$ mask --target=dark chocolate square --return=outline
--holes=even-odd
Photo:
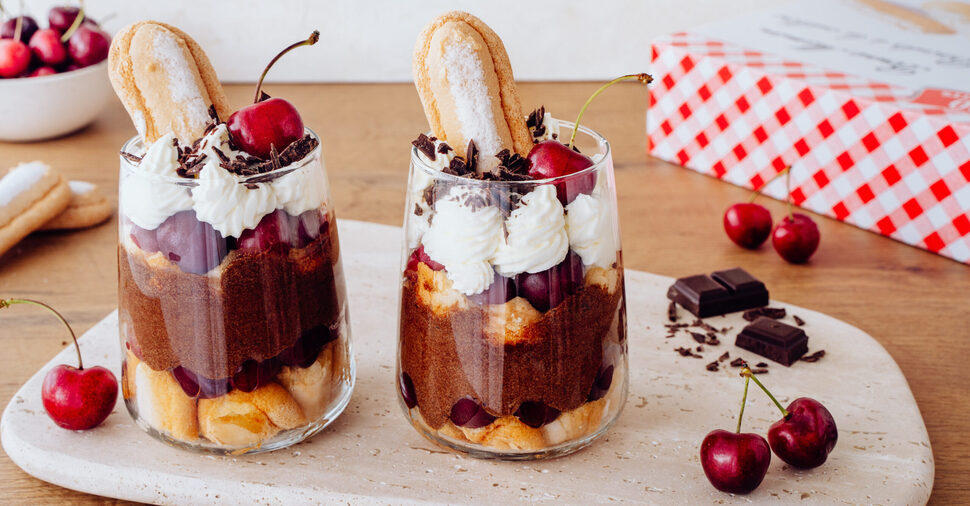
[[[784,365],[789,366],[805,354],[808,349],[807,343],[808,337],[802,329],[765,317],[760,317],[745,327],[738,335],[736,341],[737,346]]]
[[[675,302],[700,318],[724,313],[718,312],[730,296],[730,291],[707,275],[701,274],[678,279],[668,290],[668,297]]]

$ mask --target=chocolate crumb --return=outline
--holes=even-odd
[[[691,335],[694,340],[699,343],[703,343],[707,342],[706,335],[700,333],[694,332],[690,332]]]
[[[718,359],[719,362],[722,362],[730,358],[729,352],[724,352]]]
[[[422,216],[424,212],[420,205],[416,203],[415,205],[415,209],[413,214],[417,216]]]
[[[438,145],[437,152],[442,154],[446,154],[453,150],[447,143],[442,142],[442,143]],[[434,141],[437,138],[430,138]]]
[[[825,350],[820,350],[816,352],[809,355],[803,356],[800,360],[807,362],[813,363],[819,361],[826,354]]]
[[[706,365],[706,369],[709,371],[713,372],[717,372],[719,369],[719,362],[718,364],[717,360]]]
[[[720,345],[720,341],[714,336],[709,334],[705,343],[709,345],[716,346]]]
[[[532,111],[528,117],[527,122],[527,127],[531,129],[534,140],[543,136],[546,132],[545,126],[542,124],[545,114],[544,106],[540,106],[540,107]]]
[[[752,322],[761,316],[763,316],[777,320],[785,317],[787,313],[784,308],[761,307],[748,310],[745,311],[742,316],[747,321]]]
[[[803,326],[805,323],[805,321],[801,318],[796,315],[793,314],[792,317],[798,326]]]
[[[678,352],[682,356],[687,357],[700,358],[704,358],[694,352],[690,348],[682,347],[677,347],[674,351]]]
[[[677,306],[674,301],[671,301],[668,307],[668,317],[669,321],[674,322],[678,321]]]
[[[760,368],[764,368],[768,367],[769,364],[768,364],[764,362],[760,362],[756,364],[756,367]]]
[[[220,120],[216,109],[215,104],[210,104],[209,108],[208,109],[208,113],[209,117],[213,120],[213,125],[220,123]]]
[[[733,367],[742,367],[745,365],[745,361],[740,357],[738,357],[731,361],[730,364]]]
[[[247,189],[254,190],[259,188],[259,186],[257,184],[253,183],[246,183],[245,186]]]
[[[708,324],[700,319],[696,319],[689,325],[692,327],[696,327],[701,328],[706,331],[713,332],[717,332],[717,329],[709,324]]]
[[[763,374],[767,374],[769,372],[768,369],[762,368],[757,368],[755,369],[751,369],[751,373],[757,375]]]

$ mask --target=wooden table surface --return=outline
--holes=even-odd
[[[785,264],[768,245],[754,252],[735,247],[722,231],[721,215],[728,206],[748,197],[742,189],[646,156],[644,126],[646,92],[638,84],[624,83],[603,94],[587,113],[583,121],[611,140],[615,164],[625,265],[630,268],[674,277],[741,265],[766,282],[774,298],[826,313],[867,331],[885,347],[905,372],[927,425],[936,461],[936,478],[931,503],[947,504],[970,501],[970,438],[966,437],[965,415],[970,411],[970,387],[964,367],[970,350],[970,267],[816,215],[822,237],[820,249],[806,266]],[[338,217],[401,225],[410,141],[427,126],[415,91],[410,84],[335,84],[331,85],[269,85],[269,94],[289,99],[301,110],[305,123],[321,135]],[[116,220],[96,228],[72,233],[34,234],[0,258],[0,297],[20,296],[41,299],[60,309],[80,335],[116,307]],[[34,159],[44,160],[71,178],[92,181],[116,203],[119,147],[135,131],[120,104],[114,104],[91,126],[71,136],[47,142],[0,145],[0,169]],[[0,404],[5,406],[19,386],[66,344],[64,328],[45,312],[19,305],[0,312]],[[100,502],[105,500],[46,484],[24,473],[4,455],[0,460],[0,503]],[[520,86],[524,107],[543,105],[558,117],[570,120],[597,83],[525,83]],[[230,100],[236,108],[246,103],[252,92],[251,85],[228,86]],[[783,204],[766,198],[764,203],[777,218],[784,210]],[[811,396],[811,384],[802,393]]]

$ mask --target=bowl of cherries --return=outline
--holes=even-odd
[[[107,59],[111,38],[96,21],[86,16],[82,8],[62,6],[49,10],[47,28],[41,28],[34,18],[22,13],[18,15],[2,10],[4,20],[0,24],[0,117],[10,120],[0,122],[0,141],[33,141],[57,137],[77,130],[92,122],[112,98],[113,94],[107,75]]]

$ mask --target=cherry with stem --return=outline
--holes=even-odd
[[[791,169],[786,172],[786,183],[787,193],[786,200],[788,214],[775,228],[772,234],[772,244],[777,253],[784,259],[790,263],[796,264],[805,262],[812,256],[818,247],[820,240],[820,235],[817,225],[808,215],[793,212],[793,205],[791,196],[790,179]]]
[[[785,462],[795,467],[806,469],[817,467],[824,463],[836,444],[838,437],[837,426],[831,413],[819,401],[806,397],[798,398],[791,402],[787,408],[783,407],[772,394],[751,372],[746,364],[740,374],[751,379],[765,392],[782,414],[782,419],[777,421],[769,428],[768,439],[772,451]]]
[[[73,34],[74,34],[81,25],[84,20],[85,16],[84,1],[80,0],[79,5],[79,9],[77,14],[73,22],[70,26],[64,33],[61,38],[61,41],[64,43],[68,42]]]
[[[264,79],[274,64],[283,56],[292,50],[302,46],[310,46],[315,44],[319,41],[320,33],[318,30],[314,30],[307,39],[292,44],[273,57],[264,69],[258,80],[253,103],[259,103],[262,96],[261,90]]]
[[[768,442],[760,435],[752,433],[741,433],[741,429],[749,385],[749,377],[746,376],[740,411],[735,432],[719,429],[710,432],[702,442],[700,453],[701,463],[706,476],[714,487],[724,492],[739,494],[746,494],[756,489],[763,480],[769,466],[771,453]]]
[[[64,317],[52,307],[42,302],[30,299],[12,298],[0,300],[0,309],[19,304],[27,304],[42,307],[58,318],[69,331],[77,354],[78,364],[77,368],[63,364],[55,365],[45,375],[41,390],[42,403],[50,418],[60,427],[72,430],[84,430],[92,428],[104,421],[111,412],[116,402],[118,394],[118,382],[113,373],[104,367],[98,366],[84,369],[79,345],[75,333]]]

